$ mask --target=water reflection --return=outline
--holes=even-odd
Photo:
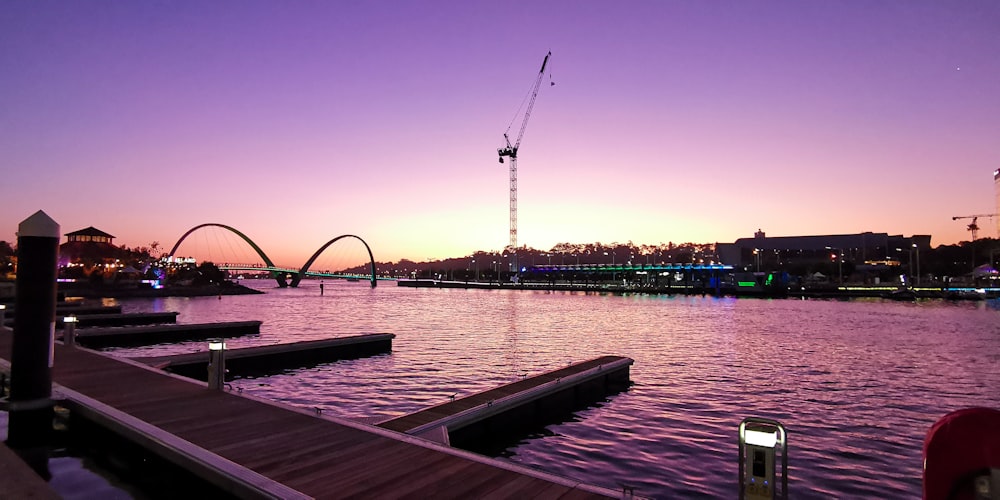
[[[633,357],[633,388],[502,451],[512,460],[617,489],[622,482],[635,486],[637,494],[658,497],[733,496],[736,479],[736,428],[745,416],[779,419],[789,430],[791,491],[794,497],[919,497],[923,434],[936,419],[955,408],[997,405],[995,387],[1000,386],[1000,326],[996,301],[974,303],[807,300],[763,300],[702,297],[397,288],[328,283],[324,297],[308,289],[267,289],[267,295],[123,301],[125,310],[180,311],[179,321],[264,320],[260,337],[229,340],[233,347],[381,332],[396,333],[392,355],[346,361],[239,383],[253,394],[358,418],[395,416],[512,381],[525,373],[538,373],[603,354]],[[204,350],[203,342],[118,350],[121,356]]]

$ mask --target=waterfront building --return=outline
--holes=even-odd
[[[930,249],[931,235],[915,235],[908,237],[870,232],[853,234],[767,237],[764,231],[758,230],[752,238],[741,238],[732,243],[717,243],[716,251],[723,264],[754,271],[785,269],[797,265],[807,265],[820,262],[842,263],[850,261],[856,268],[885,268],[909,264],[914,252]]]
[[[70,265],[79,265],[90,267],[100,264],[114,263],[119,249],[113,245],[114,236],[91,226],[83,229],[65,234],[67,240],[59,247],[59,267],[66,267]]]

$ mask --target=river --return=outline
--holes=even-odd
[[[537,373],[601,355],[623,355],[634,359],[631,388],[511,444],[499,454],[508,460],[615,489],[627,485],[640,495],[660,498],[737,496],[737,426],[745,416],[772,418],[784,424],[789,435],[789,490],[793,498],[865,497],[914,498],[921,496],[922,441],[929,426],[949,411],[972,406],[998,407],[1000,380],[1000,307],[996,300],[983,302],[852,300],[739,299],[695,296],[623,295],[560,292],[401,288],[387,282],[372,290],[366,283],[328,282],[321,297],[318,282],[305,282],[298,289],[276,289],[271,281],[248,280],[243,283],[267,291],[264,295],[122,300],[124,312],[177,311],[181,323],[232,320],[262,320],[261,336],[229,339],[229,348],[382,332],[397,334],[391,354],[334,363],[266,377],[236,380],[234,385],[255,395],[356,419],[403,414]],[[132,356],[187,352],[205,349],[203,341],[114,350],[115,355]]]

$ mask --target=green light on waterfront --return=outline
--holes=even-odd
[[[738,284],[739,287],[751,287],[756,286],[756,282],[744,281],[739,281]]]

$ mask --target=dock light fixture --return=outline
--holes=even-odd
[[[225,354],[226,345],[224,341],[213,341],[209,343],[209,362],[207,368],[208,372],[207,376],[209,389],[220,390],[224,387],[225,381]]]
[[[5,313],[6,305],[2,304],[0,304],[0,327],[3,327],[5,322]]]
[[[78,320],[77,316],[70,315],[63,318],[64,325],[63,338],[63,345],[70,347],[75,347],[75,327]]]
[[[788,499],[787,472],[787,434],[781,423],[767,419],[750,417],[743,420],[739,426],[739,465],[739,499],[744,500],[771,500],[777,498]],[[776,463],[780,453],[780,491],[776,480],[777,474]]]
[[[755,430],[749,430],[749,429],[744,432],[744,443],[751,445],[772,448],[777,444],[778,437],[776,432],[766,432]]]

